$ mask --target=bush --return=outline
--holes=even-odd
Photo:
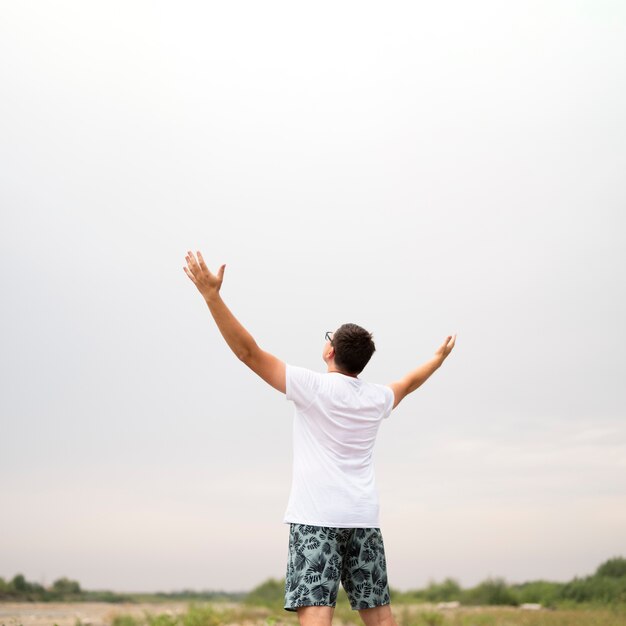
[[[81,593],[81,589],[79,583],[76,581],[71,580],[65,577],[55,580],[51,590],[54,594],[58,594],[60,596],[72,595],[76,595]]]
[[[83,592],[83,596],[85,600],[96,602],[123,603],[126,602],[134,602],[132,596],[117,593],[110,591],[105,590],[101,591],[91,591]]]
[[[441,626],[446,623],[444,616],[440,613],[432,611],[424,611],[416,613],[409,612],[407,609],[404,609],[399,616],[398,623],[402,626]]]
[[[464,592],[462,599],[463,603],[474,605],[518,605],[519,601],[516,595],[507,585],[503,578],[490,578],[481,583],[477,586]]]
[[[171,615],[164,613],[156,615],[147,614],[145,622],[147,626],[178,626],[180,622],[177,616]]]
[[[119,615],[115,616],[112,622],[111,626],[140,626],[140,622],[136,620],[133,616],[125,614],[126,615]]]
[[[616,557],[606,561],[597,568],[595,576],[615,578],[626,577],[626,559],[621,557]]]
[[[516,595],[520,603],[538,603],[546,607],[553,607],[558,599],[564,584],[539,580],[513,586],[513,591]]]
[[[613,577],[599,576],[595,575],[590,577],[582,578],[576,578],[572,581],[564,585],[559,595],[560,599],[568,600],[572,600],[579,603],[581,602],[605,604],[614,603],[626,603],[626,577],[617,578]]]
[[[199,606],[191,604],[183,617],[183,626],[219,626],[225,622],[225,617],[223,614],[216,611],[210,606]],[[159,626],[167,626],[166,624],[158,625]]]
[[[424,593],[424,597],[427,601],[434,602],[438,602],[460,600],[462,593],[461,587],[458,582],[450,578],[446,578],[442,583],[438,584],[434,582],[430,582]]]
[[[444,624],[444,617],[442,614],[435,612],[424,612],[420,614],[420,619],[422,623],[426,626],[440,626]]]
[[[244,599],[245,604],[257,606],[263,606],[274,610],[284,608],[285,581],[271,578],[256,587],[247,594]]]

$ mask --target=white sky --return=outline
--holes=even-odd
[[[456,351],[427,384],[405,401],[379,431],[376,465],[391,586],[407,590],[450,575],[468,587],[493,574],[514,582],[539,578],[562,580],[591,573],[606,558],[626,554],[625,229],[626,189],[626,10],[622,2],[601,0],[514,2],[459,2],[6,2],[0,10],[1,311],[0,340],[0,576],[50,582],[65,575],[88,587],[121,590],[246,589],[285,572],[288,527],[281,523],[290,485],[292,405],[238,362],[220,337],[206,306],[183,270],[185,251],[201,249],[211,268],[227,263],[222,297],[263,347],[293,364],[320,369],[324,332],[350,320],[373,331],[378,349],[362,378],[389,383],[430,357],[447,334],[458,332]]]

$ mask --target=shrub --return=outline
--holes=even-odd
[[[284,604],[284,600],[285,584],[284,580],[279,580],[271,578],[256,587],[247,594],[244,600],[245,604],[259,606],[264,606],[273,609],[283,608]]]
[[[202,606],[192,604],[188,606],[188,610],[183,616],[182,626],[219,626],[226,621],[224,614],[216,611],[215,609],[208,605]],[[165,623],[157,626],[167,626]]]
[[[538,580],[513,586],[513,591],[517,596],[520,603],[538,603],[548,607],[554,606],[562,590],[563,584],[553,582]]]
[[[462,600],[465,604],[480,605],[518,605],[519,601],[516,595],[507,585],[503,578],[490,578],[481,583],[477,586],[464,592]]]
[[[147,614],[145,622],[147,626],[178,626],[179,620],[177,616],[170,615],[165,613],[160,614],[156,615]]]
[[[81,590],[79,583],[76,581],[71,580],[65,577],[55,580],[52,586],[52,591],[56,594],[62,595],[63,596],[67,595],[80,594]]]
[[[435,612],[424,612],[420,614],[420,618],[422,622],[425,626],[441,626],[444,622],[444,617],[442,614]]]
[[[462,592],[461,588],[458,582],[450,578],[446,578],[442,583],[438,584],[432,581],[424,591],[424,598],[431,602],[436,602],[460,600]]]
[[[582,578],[576,578],[563,586],[559,595],[559,599],[572,600],[576,602],[583,602],[607,604],[610,603],[622,603],[626,602],[626,577],[615,577],[599,576],[595,575],[590,577]]]
[[[113,620],[111,626],[140,626],[140,622],[130,615],[125,614],[123,615],[116,615]]]
[[[398,622],[402,626],[442,626],[445,622],[444,616],[442,614],[432,611],[424,611],[416,613],[409,612],[406,608],[400,614]]]
[[[595,575],[597,576],[615,578],[620,578],[626,576],[626,559],[621,557],[616,557],[611,559],[610,559],[600,565],[597,569]]]

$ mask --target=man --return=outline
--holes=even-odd
[[[422,385],[448,356],[455,344],[456,336],[448,336],[430,360],[398,381],[385,386],[362,381],[358,377],[375,350],[371,334],[355,324],[344,324],[333,333],[327,332],[322,357],[328,368],[325,374],[289,365],[259,347],[253,338],[227,308],[219,293],[223,280],[225,264],[214,275],[208,269],[199,250],[196,257],[189,250],[184,270],[203,296],[222,335],[234,354],[264,380],[295,403],[293,483],[284,521],[290,524],[289,550],[284,609],[297,612],[301,626],[331,625],[340,579],[353,609],[358,610],[366,626],[396,626],[391,612],[383,542],[378,520],[378,502],[371,459],[378,427],[404,397]]]

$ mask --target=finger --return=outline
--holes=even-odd
[[[197,262],[192,252],[188,250],[187,256],[188,264],[195,270],[198,266],[199,267]]]
[[[194,257],[188,255],[187,257],[187,261],[190,269],[194,276],[198,277],[198,278],[203,274],[203,270],[202,269],[198,264]]]
[[[456,338],[456,334],[455,336],[453,336],[447,346],[446,350],[448,354],[451,352],[454,347]]]
[[[193,267],[192,262],[189,256],[188,255],[186,256],[187,266],[186,271],[192,275],[193,275],[194,271]]]
[[[224,272],[226,266],[227,265],[223,264],[218,271],[218,278],[221,282],[223,280]]]
[[[196,283],[196,280],[193,274],[187,267],[183,267],[184,270],[187,275],[192,281],[192,282]]]
[[[209,271],[207,266],[200,251],[197,252],[199,264],[201,269],[208,272]]]

